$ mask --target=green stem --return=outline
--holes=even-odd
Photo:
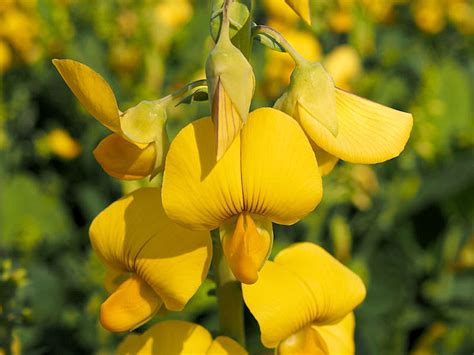
[[[213,259],[213,266],[215,274],[216,284],[216,291],[218,303],[220,328],[221,333],[234,339],[239,342],[242,346],[245,346],[244,311],[244,305],[240,282],[236,280],[229,267],[223,252],[218,229],[212,232],[214,244]]]
[[[252,28],[255,35],[259,33],[264,34],[270,37],[276,41],[292,58],[296,64],[303,64],[307,62],[307,60],[299,54],[289,42],[285,39],[281,33],[269,26],[263,25],[257,25]]]
[[[178,89],[172,93],[164,97],[157,100],[157,103],[163,104],[167,104],[176,99],[180,98],[195,88],[205,86],[207,85],[207,81],[206,79],[202,79],[190,83]]]

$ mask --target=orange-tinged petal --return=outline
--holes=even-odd
[[[124,332],[135,328],[147,321],[158,311],[163,303],[159,297],[148,284],[136,276],[132,276],[120,285],[115,292],[110,295],[100,308],[100,321],[103,327],[108,330],[114,332]]]
[[[96,159],[107,174],[118,179],[127,180],[135,180],[142,179],[150,175],[154,169],[156,161],[156,147],[154,143],[150,143],[142,149],[121,137],[119,134],[113,133],[102,140],[95,149],[93,153]]]
[[[329,354],[338,354],[351,355],[355,353],[354,335],[355,321],[354,313],[351,312],[339,322],[335,324],[321,326],[313,325],[313,329],[318,332],[318,333],[324,341],[327,347]]]
[[[214,127],[211,118],[203,118],[190,124],[180,131],[171,144],[166,160],[163,181],[163,204],[168,216],[173,220],[191,229],[208,230],[216,228],[231,217],[240,213],[243,209],[241,174],[240,163],[240,140],[236,139],[221,159],[216,163],[216,147]]]
[[[118,271],[133,273],[148,284],[163,301],[167,309],[180,311],[193,295],[207,275],[212,253],[211,239],[208,232],[190,231],[172,222],[165,214],[161,202],[161,188],[141,188],[125,196],[112,204],[100,213],[93,221],[90,228],[90,237],[92,245],[95,251],[108,267]]]
[[[283,340],[312,324],[323,325],[337,322],[360,304],[365,296],[365,288],[360,278],[348,269],[320,247],[310,243],[298,243],[284,250],[277,255],[274,262],[267,262],[259,273],[258,281],[252,285],[242,285],[243,294],[246,304],[260,325],[262,343],[269,348],[274,348]]]
[[[273,233],[271,221],[256,215],[253,216],[246,212],[240,214],[237,218],[233,218],[220,227],[220,232],[224,254],[233,274],[240,282],[250,284],[255,283],[258,278],[258,273],[270,253],[273,240]]]
[[[354,163],[368,164],[379,163],[398,156],[404,148],[410,134],[413,123],[412,115],[376,103],[336,88],[336,112],[338,123],[338,133],[336,138],[323,127],[318,121],[313,118],[303,109],[297,105],[295,112],[295,117],[300,123],[305,131],[314,142],[325,151],[341,159]]]
[[[264,216],[279,224],[293,224],[311,212],[318,204],[322,197],[322,183],[314,153],[308,140],[298,124],[289,116],[281,111],[269,108],[261,108],[250,113],[248,120],[241,133],[242,167],[242,176],[244,203],[244,209],[253,213]]]
[[[209,332],[202,326],[188,322],[182,321],[171,320],[157,323],[137,338],[137,336],[132,334],[132,339],[128,341],[128,336],[119,346],[116,352],[120,355],[139,355],[166,355],[189,354],[205,354],[212,343],[212,338]]]
[[[53,64],[59,72],[61,76],[84,108],[102,124],[115,132],[120,132],[120,127],[119,110],[114,93],[108,83],[96,72],[89,67],[76,61],[67,59],[63,60],[58,59],[54,59]]]
[[[207,355],[244,355],[248,354],[246,350],[238,343],[232,339],[228,337],[224,336],[218,336],[212,343],[206,354]]]

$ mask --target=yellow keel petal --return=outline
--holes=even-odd
[[[353,355],[355,352],[354,336],[355,322],[354,312],[351,312],[339,322],[335,324],[321,326],[313,325],[313,329],[317,331],[326,344],[329,354],[336,354]]]
[[[235,277],[242,283],[251,284],[256,282],[258,278],[258,272],[265,262],[271,250],[273,238],[272,222],[259,216],[251,216],[248,212],[243,212],[235,220],[235,218],[223,225],[220,229],[224,254]]]
[[[53,64],[59,72],[68,86],[85,109],[100,122],[105,126],[115,132],[120,132],[120,127],[119,110],[114,93],[108,83],[96,72],[89,67],[76,61],[67,59],[65,60],[54,59]]]
[[[154,143],[150,143],[142,149],[124,139],[119,135],[115,133],[103,139],[95,149],[93,153],[96,159],[107,174],[118,179],[127,180],[135,180],[142,179],[150,175],[154,169],[156,161],[156,147]]]
[[[399,155],[404,148],[410,134],[413,123],[412,115],[376,103],[336,88],[336,112],[338,123],[338,135],[335,137],[331,134],[316,120],[309,115],[306,110],[297,105],[295,112],[295,117],[300,123],[307,134],[322,149],[339,158],[352,163],[370,164],[379,163],[393,158]]]
[[[110,295],[100,308],[100,322],[104,328],[112,332],[123,332],[131,330],[139,326],[148,320],[158,311],[163,303],[159,297],[148,284],[136,276],[132,276],[120,285],[115,292]]]

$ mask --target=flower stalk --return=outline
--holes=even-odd
[[[212,231],[213,243],[213,258],[212,263],[215,275],[216,285],[216,292],[218,304],[220,328],[221,333],[234,339],[239,342],[242,346],[245,346],[244,315],[244,306],[242,292],[240,283],[235,277],[230,269],[223,252],[222,246],[218,230]]]

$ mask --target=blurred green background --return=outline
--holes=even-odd
[[[303,221],[292,227],[276,226],[274,254],[291,242],[309,240],[323,245],[364,279],[368,289],[367,299],[357,311],[356,342],[357,354],[472,354],[474,350],[474,35],[474,0],[313,0],[313,29],[301,23],[282,0],[257,1],[256,22],[276,27],[307,58],[322,61],[338,86],[389,106],[414,113],[414,127],[408,146],[399,158],[377,166],[359,166],[339,162],[333,173],[324,179],[325,196],[320,206]],[[107,295],[102,285],[105,270],[91,251],[87,233],[90,220],[111,202],[145,182],[123,183],[106,175],[90,153],[107,131],[82,109],[51,64],[51,58],[71,58],[87,64],[103,75],[115,90],[122,111],[145,99],[156,99],[189,82],[204,77],[203,66],[212,42],[208,36],[210,0],[0,0],[0,354],[110,354],[123,336],[108,333],[98,324],[98,307]],[[258,80],[254,106],[272,105],[288,82],[293,63],[284,54],[273,52],[255,43],[252,60]],[[207,281],[183,312],[163,314],[156,318],[188,319],[202,324],[215,333],[218,326],[212,281]],[[207,102],[179,106],[168,111],[170,137],[188,122],[209,113]],[[259,345],[258,327],[247,313],[249,348],[252,354],[273,353]]]

